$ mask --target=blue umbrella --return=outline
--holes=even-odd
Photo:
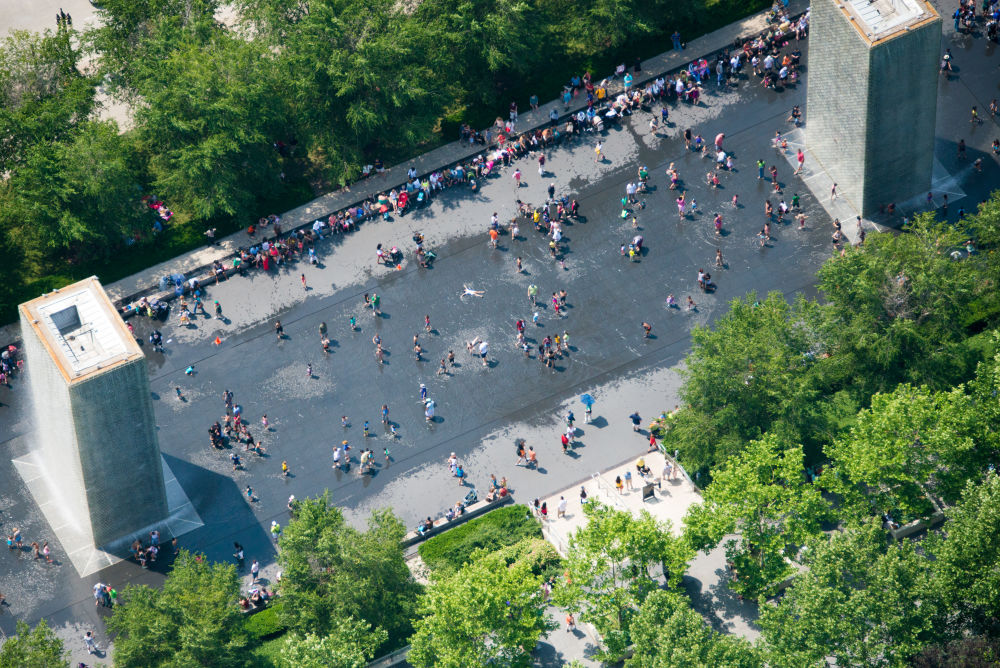
[[[595,402],[592,396],[586,393],[580,396],[580,401],[589,409]]]

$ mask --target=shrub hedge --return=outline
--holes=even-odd
[[[520,543],[523,539],[532,538],[541,539],[541,530],[539,522],[533,517],[529,507],[522,505],[513,505],[496,509],[484,515],[429,539],[417,549],[423,560],[432,571],[454,571],[469,561],[473,552],[479,549],[493,551]]]
[[[244,624],[247,633],[254,641],[260,641],[275,637],[286,632],[286,626],[280,621],[280,608],[282,604],[280,602],[274,604],[263,610],[248,616]]]

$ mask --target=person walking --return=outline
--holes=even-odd
[[[256,584],[259,578],[260,565],[257,559],[254,559],[252,563],[251,568],[252,584]]]
[[[83,639],[88,652],[88,654],[98,654],[98,649],[92,631],[88,630],[85,634]]]

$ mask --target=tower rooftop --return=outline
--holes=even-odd
[[[923,23],[938,18],[938,13],[927,0],[843,0],[838,5],[869,45],[900,35]]]
[[[143,352],[131,334],[96,277],[91,277],[19,305],[27,321],[34,330],[68,383],[76,382],[142,356]]]

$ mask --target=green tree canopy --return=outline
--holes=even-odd
[[[750,443],[746,450],[732,458],[721,470],[713,470],[713,481],[704,492],[704,503],[691,506],[685,519],[685,534],[697,549],[713,548],[728,534],[739,533],[738,537],[726,541],[727,559],[735,566],[738,576],[729,586],[746,597],[775,594],[778,584],[795,570],[788,560],[795,556],[795,550],[820,531],[822,524],[832,516],[831,509],[816,486],[805,480],[802,447],[786,447],[775,437],[769,434],[760,440]]]
[[[64,141],[72,136],[77,126],[86,121],[94,107],[95,81],[81,74],[78,67],[82,53],[73,45],[75,34],[71,29],[62,28],[57,32],[32,33],[24,31],[12,31],[0,44],[0,150],[0,173],[7,172],[15,173],[27,160],[33,149],[45,149],[53,142]]]
[[[867,524],[813,539],[804,555],[805,570],[774,605],[762,606],[760,622],[764,638],[768,664],[775,667],[799,668],[828,665],[827,658],[832,656],[837,666],[901,666],[926,645],[940,639],[939,603],[933,594],[931,569],[926,559],[918,554],[912,542],[891,543],[878,522],[874,520]]]
[[[411,634],[413,613],[420,587],[413,579],[404,559],[401,541],[407,531],[401,521],[388,510],[372,512],[366,531],[359,531],[348,525],[339,509],[331,506],[327,492],[321,498],[301,500],[294,518],[284,530],[280,543],[279,561],[282,567],[282,619],[292,629],[302,634],[313,633],[321,637],[331,634],[335,620],[350,618],[362,621],[388,634],[388,647],[398,647]]]
[[[99,69],[109,87],[119,98],[142,105],[142,94],[158,85],[168,85],[161,68],[173,51],[191,44],[207,45],[223,32],[223,26],[216,21],[215,16],[219,8],[219,0],[102,0],[97,7],[98,22],[84,36],[88,50],[98,56]]]
[[[826,310],[826,338],[836,356],[848,356],[858,384],[866,395],[890,390],[899,382],[929,385],[933,388],[943,388],[961,380],[971,368],[959,343],[968,336],[965,329],[971,309],[981,291],[988,287],[983,283],[980,262],[954,261],[950,253],[964,244],[965,234],[950,224],[936,220],[932,214],[920,214],[906,229],[906,233],[870,235],[862,247],[848,249],[844,257],[835,257],[823,264],[819,272],[820,288],[830,303]]]
[[[724,461],[772,427],[776,420],[814,401],[815,395],[807,382],[806,370],[823,348],[818,335],[805,324],[812,306],[802,300],[791,306],[780,293],[774,292],[761,301],[752,293],[732,301],[728,313],[713,324],[713,328],[699,327],[692,332],[692,350],[686,361],[681,396],[686,405],[675,417],[675,425],[668,433],[664,444],[668,450],[679,449],[681,458],[691,470],[704,470]],[[799,435],[795,429],[783,429],[789,440],[798,441]]]
[[[631,633],[635,652],[625,663],[626,668],[687,668],[693,666],[724,666],[728,668],[762,668],[763,662],[753,645],[740,638],[721,634],[708,627],[700,614],[691,608],[688,598],[676,592],[658,590],[651,593],[643,603],[632,624]]]
[[[81,124],[74,133],[61,142],[33,146],[27,152],[23,161],[8,181],[0,183],[0,226],[17,239],[25,261],[37,270],[44,271],[48,263],[61,256],[69,254],[75,262],[109,257],[111,252],[136,236],[151,231],[152,218],[142,205],[138,159],[128,137],[120,135],[114,122],[88,121]]]
[[[234,216],[253,214],[255,202],[264,195],[276,192],[281,185],[277,154],[272,145],[277,136],[281,109],[267,62],[270,57],[262,47],[225,34],[219,34],[206,45],[193,41],[175,44],[172,51],[158,64],[158,75],[139,86],[144,102],[136,112],[139,142],[148,158],[149,169],[159,196],[179,202],[201,219],[223,214]]]
[[[627,512],[617,510],[592,500],[583,507],[588,523],[576,531],[570,539],[566,564],[569,580],[557,589],[555,597],[559,604],[581,614],[581,620],[592,623],[601,635],[609,661],[620,658],[630,643],[629,628],[640,606],[649,594],[661,585],[654,577],[657,566],[663,569],[669,586],[677,587],[694,552],[684,539],[673,536],[669,523],[660,523],[645,510],[638,518]]]
[[[415,624],[408,661],[419,668],[474,668],[527,666],[532,652],[541,636],[556,627],[545,613],[546,603],[541,595],[541,579],[531,571],[530,564],[520,560],[509,563],[500,553],[477,553],[476,558],[457,572],[434,581],[421,597],[419,610],[421,615]]]
[[[949,612],[950,626],[957,636],[967,630],[976,633],[988,633],[995,637],[1000,628],[1000,477],[991,471],[982,481],[969,481],[959,503],[945,510],[947,520],[940,533],[929,537],[927,549],[934,555],[934,567],[938,591]]]
[[[202,557],[182,550],[161,589],[140,585],[128,585],[121,594],[107,627],[115,635],[115,665],[122,668],[177,667],[198,665],[205,666],[235,667],[245,665],[247,638],[243,628],[243,616],[239,609],[240,579],[233,564],[210,563]]]
[[[409,18],[402,4],[393,0],[317,0],[305,6],[285,0],[245,0],[239,4],[250,23],[250,29],[260,35],[262,44],[277,54],[277,75],[288,89],[285,96],[310,151],[331,178],[343,180],[359,173],[364,149],[375,141],[383,145],[408,147],[429,138],[449,98],[446,87],[447,69],[433,66],[442,59],[437,55],[443,45],[436,44],[424,23]]]
[[[927,497],[951,503],[956,500],[967,480],[978,475],[985,463],[977,449],[974,437],[978,431],[978,417],[972,399],[961,387],[945,392],[933,392],[925,387],[916,388],[904,383],[888,394],[876,394],[872,399],[871,408],[861,411],[857,422],[844,437],[838,439],[826,449],[833,465],[823,475],[824,484],[854,504],[854,510],[861,515],[891,513],[896,521],[903,522],[928,515],[934,508]]]
[[[933,645],[924,649],[912,660],[911,665],[915,668],[985,668],[996,665],[1000,659],[1000,640],[979,636],[967,636],[942,645]]]
[[[279,665],[283,668],[363,668],[374,656],[376,649],[386,641],[387,635],[383,629],[373,629],[366,623],[347,618],[332,620],[331,633],[322,637],[311,633],[304,635],[293,633],[286,640],[279,658]]]
[[[52,668],[56,666],[68,666],[68,653],[64,651],[63,643],[43,619],[32,629],[26,622],[18,620],[15,635],[6,638],[0,647],[0,668]]]

